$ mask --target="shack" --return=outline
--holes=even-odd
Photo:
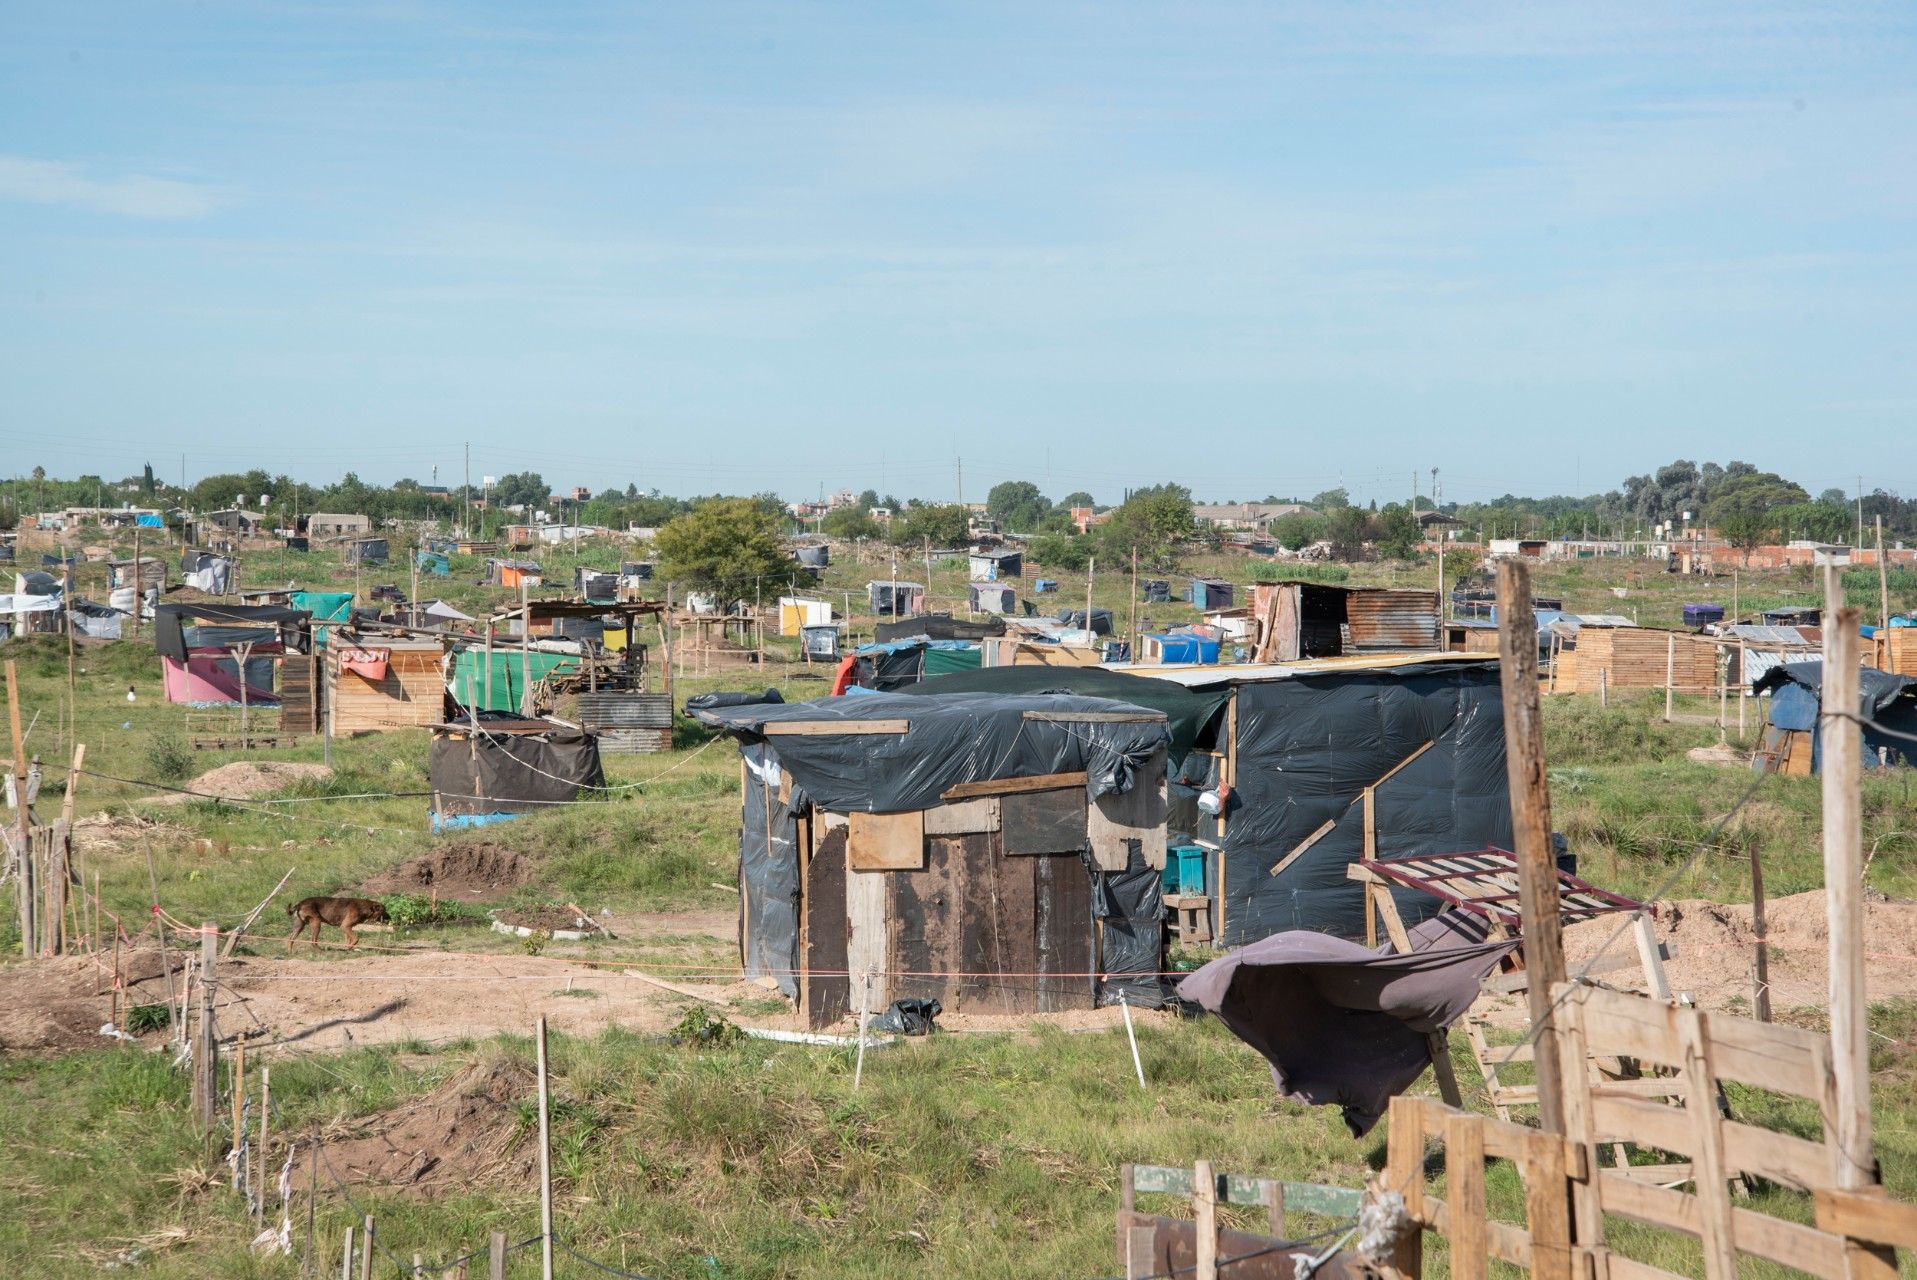
[[[390,553],[390,547],[387,539],[379,537],[359,537],[345,540],[342,544],[343,559],[347,563],[387,563]]]
[[[367,634],[335,628],[320,656],[324,682],[323,708],[331,734],[338,736],[429,726],[446,719],[442,645],[438,639]]]
[[[954,1012],[1020,1013],[1090,1008],[1124,995],[1134,1003],[1160,1003],[1164,962],[1160,882],[1165,850],[1165,784],[1169,739],[1165,713],[1141,705],[1056,694],[1016,696],[960,693],[935,696],[877,695],[795,704],[711,696],[690,703],[688,713],[739,738],[743,766],[740,953],[747,977],[767,977],[797,1001],[810,1027],[830,1026],[855,1008],[853,974],[869,975],[869,1008],[904,998],[933,998]]]
[[[950,672],[977,669],[981,663],[981,651],[978,642],[954,640],[936,640],[918,637],[863,645],[841,661],[832,692],[836,695],[853,688],[883,692],[890,692],[932,676]]]
[[[799,636],[806,627],[830,626],[834,617],[830,603],[824,600],[801,597],[784,596],[779,598],[777,603],[780,624],[779,635],[788,637]]]
[[[161,662],[165,697],[173,703],[204,707],[278,705],[275,670],[283,654],[310,648],[308,613],[282,605],[252,606],[206,604],[162,604],[154,610],[154,647]]]
[[[1418,589],[1356,588],[1298,580],[1255,583],[1251,611],[1256,637],[1255,662],[1285,662],[1355,653],[1436,651],[1442,648],[1438,592]]]
[[[1718,688],[1717,646],[1711,638],[1683,632],[1632,626],[1596,625],[1582,617],[1575,631],[1575,647],[1559,648],[1548,669],[1552,689],[1557,692],[1595,693],[1601,690],[1664,688],[1667,682],[1678,692],[1711,693]]]
[[[1022,552],[1014,549],[975,549],[968,553],[968,574],[970,581],[989,583],[1022,576]]]
[[[429,753],[429,784],[432,790],[431,823],[434,832],[489,824],[575,801],[582,792],[605,787],[605,777],[596,738],[578,726],[551,719],[530,719],[513,715],[485,714],[434,725]]]
[[[351,537],[371,534],[373,527],[372,519],[364,514],[352,513],[314,513],[300,518],[297,522],[297,532],[304,533],[311,539],[326,539],[340,537]]]
[[[415,567],[420,573],[432,576],[450,576],[450,558],[447,553],[434,550],[421,550],[415,553]]]
[[[109,589],[137,589],[157,588],[164,590],[166,585],[167,565],[163,558],[143,556],[136,562],[132,558],[108,560]]]
[[[868,600],[871,611],[877,616],[896,617],[922,613],[925,609],[923,583],[895,580],[876,580],[868,583]]]
[[[237,563],[231,558],[204,549],[190,549],[182,553],[181,570],[185,585],[208,595],[226,595],[232,588]]]
[[[536,561],[507,559],[487,559],[485,566],[485,584],[516,589],[523,587],[537,587],[543,582],[541,566]]]
[[[611,603],[618,598],[620,579],[618,574],[606,571],[593,570],[582,566],[575,569],[574,590],[581,599],[586,601]]]
[[[1184,598],[1201,612],[1232,607],[1234,599],[1234,587],[1229,581],[1204,575],[1194,575],[1189,579]]]
[[[1767,722],[1752,761],[1754,770],[1800,777],[1820,773],[1823,753],[1819,718],[1822,708],[1824,665],[1822,659],[1774,664],[1752,684],[1754,694],[1770,693]],[[1871,723],[1850,729],[1862,734],[1863,764],[1868,768],[1917,763],[1917,678],[1860,668],[1860,715]]]

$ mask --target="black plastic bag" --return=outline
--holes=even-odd
[[[871,1030],[883,1034],[924,1035],[938,1029],[934,1020],[942,1011],[941,1002],[936,999],[908,998],[892,1002],[885,1012],[871,1024]]]

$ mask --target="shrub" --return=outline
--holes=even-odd
[[[150,736],[148,746],[148,766],[154,780],[171,783],[184,781],[193,775],[195,762],[191,748],[179,735],[170,731],[160,731]]]

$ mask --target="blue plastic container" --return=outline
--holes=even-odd
[[[1206,883],[1207,852],[1201,845],[1170,846],[1161,878],[1162,891],[1168,893],[1203,895],[1207,892]]]

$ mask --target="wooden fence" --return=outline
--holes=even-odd
[[[1413,1230],[1400,1240],[1387,1273],[1403,1278],[1421,1275],[1425,1234],[1447,1237],[1451,1274],[1464,1280],[1485,1276],[1489,1258],[1511,1263],[1547,1280],[1686,1280],[1682,1274],[1635,1255],[1671,1232],[1697,1242],[1704,1280],[1737,1280],[1741,1258],[1762,1259],[1823,1280],[1875,1280],[1897,1274],[1890,1245],[1917,1243],[1917,1211],[1882,1199],[1875,1191],[1837,1191],[1843,1179],[1831,1042],[1825,1035],[1585,985],[1560,984],[1553,988],[1563,1070],[1565,1137],[1461,1111],[1427,1099],[1402,1097],[1392,1100],[1386,1189],[1402,1193]],[[1817,1137],[1729,1118],[1718,1104],[1719,1086],[1728,1081],[1811,1103]],[[1591,1048],[1678,1072],[1687,1085],[1681,1096],[1654,1099],[1622,1082],[1594,1080],[1584,1066]],[[1684,1186],[1668,1186],[1598,1163],[1598,1145],[1615,1141],[1683,1157],[1695,1176]],[[1733,1185],[1742,1177],[1813,1196],[1816,1227],[1733,1201]],[[1524,1185],[1525,1222],[1497,1222],[1486,1214],[1485,1161],[1512,1160]],[[1427,1143],[1443,1144],[1444,1199],[1427,1188]],[[1606,1231],[1618,1219],[1649,1225],[1656,1233]]]

